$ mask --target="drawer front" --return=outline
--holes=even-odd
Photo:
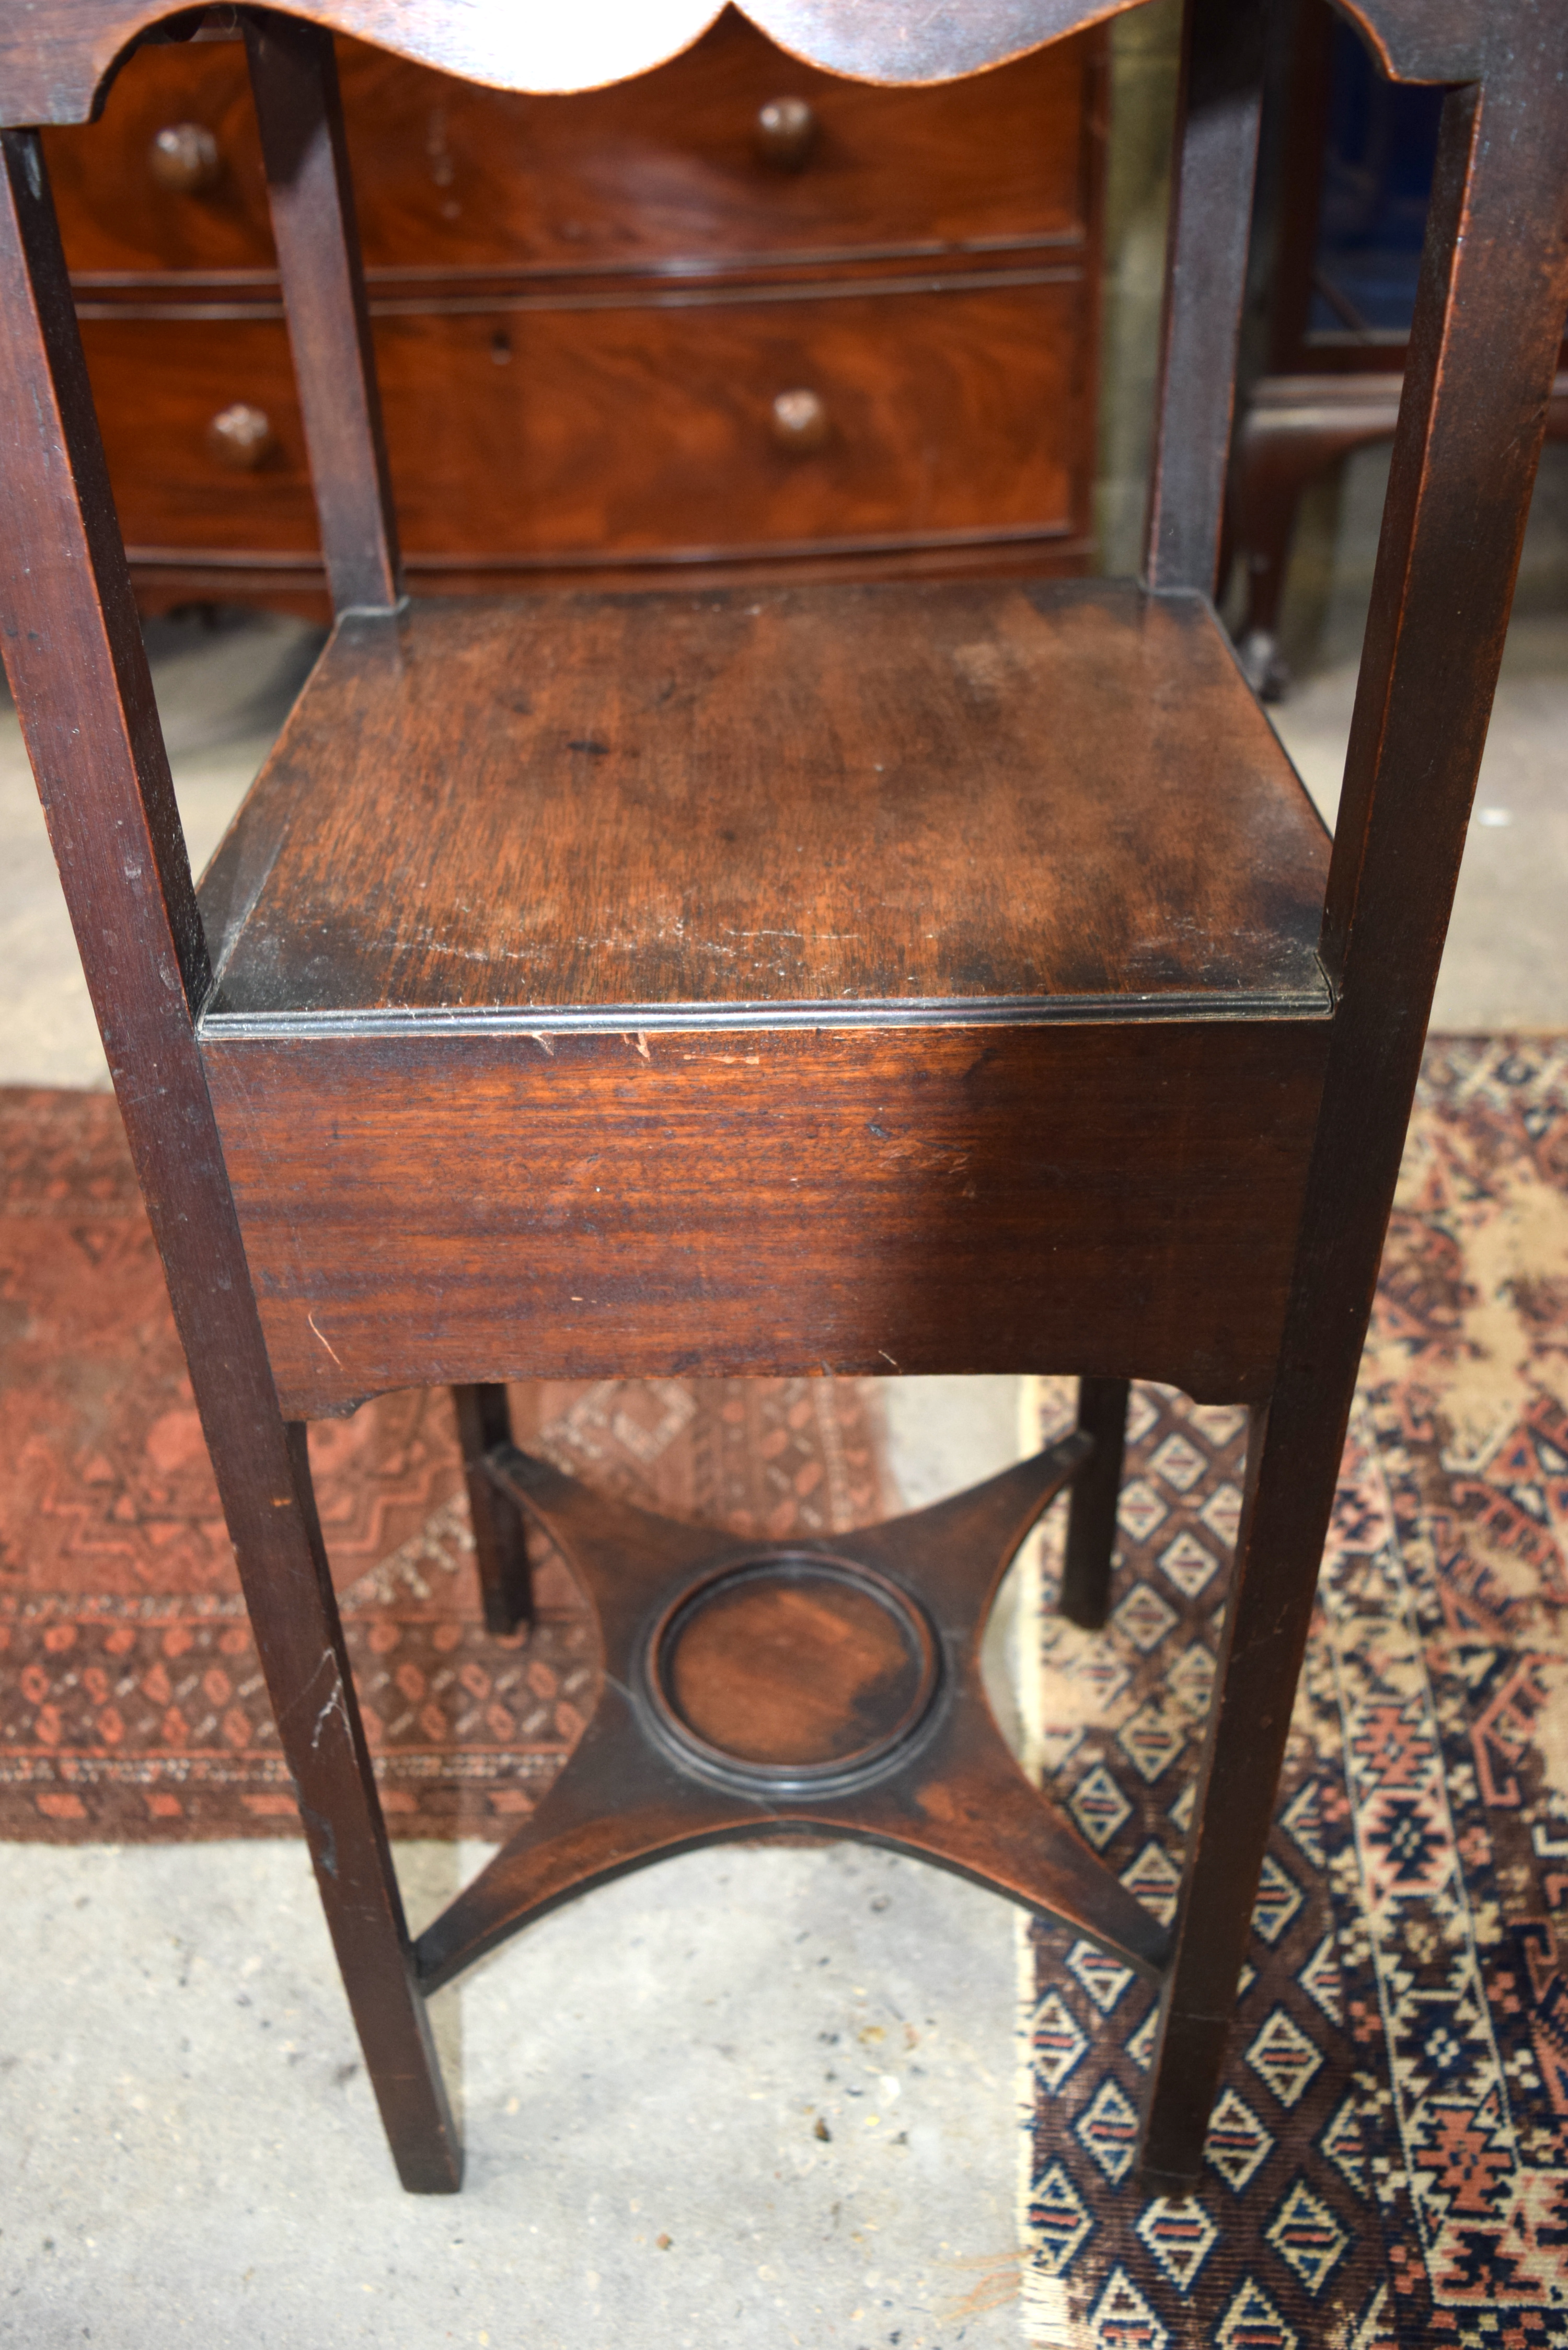
[[[1086,529],[1090,437],[1086,287],[1073,281],[802,297],[381,317],[377,340],[391,464],[407,553],[416,560],[680,553],[994,532],[1074,536]],[[317,541],[286,332],[278,320],[182,320],[89,318],[84,329],[126,540],[136,548],[300,553]],[[238,402],[266,415],[273,445],[253,470],[239,470],[208,446],[211,421]],[[792,443],[780,427],[803,414],[821,433]]]
[[[659,1375],[699,1360],[709,1372],[769,1374],[1038,1370],[1149,1377],[1215,1403],[1264,1396],[1278,1347],[1329,1024],[1220,1021],[859,1031],[784,1030],[632,1036],[498,1037],[203,1040],[202,1055],[284,1409],[312,1418],[403,1385],[496,1378]]]
[[[885,90],[843,81],[795,65],[739,17],[726,16],[691,52],[629,85],[564,98],[531,98],[471,87],[349,42],[341,45],[345,105],[366,260],[370,268],[621,268],[873,248],[1045,237],[1080,242],[1089,215],[1093,164],[1090,88],[1102,50],[1100,36],[1080,36],[974,80],[928,90]],[[68,258],[77,272],[270,268],[275,260],[242,46],[207,44],[139,51],[113,86],[100,124],[46,133]],[[804,156],[770,161],[758,146],[760,110],[781,97],[805,100],[815,127]],[[185,123],[211,134],[215,158],[185,160],[202,185],[161,185],[149,164],[158,132]]]

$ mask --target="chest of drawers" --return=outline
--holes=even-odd
[[[394,483],[411,588],[446,591],[571,578],[609,581],[1003,567],[1076,571],[1087,561],[1095,419],[1102,34],[1084,36],[970,83],[911,91],[851,85],[802,68],[728,14],[688,53],[635,84],[570,98],[525,98],[472,88],[348,42],[339,57]],[[201,40],[139,51],[121,72],[98,126],[47,134],[48,151],[120,515],[144,604],[240,597],[324,612],[315,522],[241,44]]]

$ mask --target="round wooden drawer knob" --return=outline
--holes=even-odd
[[[810,103],[798,98],[781,98],[764,104],[758,111],[753,127],[753,143],[759,158],[779,169],[794,171],[804,167],[818,137],[818,120]]]
[[[222,161],[218,143],[211,131],[202,126],[189,122],[167,126],[157,132],[149,151],[149,169],[154,180],[164,188],[176,192],[197,193],[212,189],[221,175]]]
[[[213,417],[206,429],[206,444],[210,452],[224,463],[238,470],[254,470],[261,464],[274,446],[274,435],[269,420],[264,411],[244,402],[234,402]]]
[[[822,449],[829,436],[830,427],[826,407],[817,393],[808,389],[796,389],[781,392],[773,400],[771,415],[772,435],[777,446],[791,454],[808,454]]]

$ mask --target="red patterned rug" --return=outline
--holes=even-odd
[[[1186,2200],[1144,2199],[1131,2182],[1136,2114],[1152,2032],[1151,1997],[1128,1973],[1062,1933],[1032,1929],[1026,1999],[1028,2189],[1023,2310],[1029,2338],[1066,2350],[1539,2349],[1568,2344],[1568,1040],[1433,1040],[1405,1161],[1272,1841],[1201,2189]],[[1107,1634],[1092,1637],[1042,1613],[1032,1742],[1089,1838],[1161,1916],[1171,1910],[1241,1492],[1241,1420],[1153,1387],[1138,1391],[1122,1509],[1118,1598]],[[1070,1391],[1044,1381],[1032,1401],[1046,1431],[1071,1413]],[[1038,1578],[1048,1600],[1053,1572],[1048,1534]]]
[[[62,1841],[275,1834],[294,1828],[296,1814],[171,1317],[113,1100],[107,1095],[0,1089],[0,1836]],[[483,1629],[450,1399],[438,1390],[393,1395],[310,1432],[321,1513],[389,1819],[395,1835],[503,1836],[554,1778],[593,1704],[597,1669],[590,1623],[558,1558],[539,1561],[540,1622],[528,1642],[496,1640]],[[823,1534],[886,1514],[870,1397],[852,1381],[540,1383],[512,1391],[518,1435],[567,1467],[654,1507],[770,1537]]]

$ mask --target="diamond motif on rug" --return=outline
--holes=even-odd
[[[1325,1933],[1307,1964],[1298,1971],[1296,1981],[1314,2001],[1331,2024],[1340,2029],[1344,2022],[1341,1978],[1333,1933]]]
[[[1036,2237],[1035,2260],[1047,2275],[1060,2275],[1095,2229],[1094,2218],[1060,2161],[1054,2162],[1037,2182],[1030,2201],[1030,2225]]]
[[[1091,2314],[1089,2324],[1093,2350],[1167,2350],[1172,2337],[1123,2268],[1117,2266],[1107,2280]]]
[[[1218,1571],[1219,1560],[1189,1529],[1185,1529],[1160,1552],[1158,1562],[1160,1569],[1186,1599],[1192,1600],[1198,1597]]]
[[[1201,1523],[1210,1530],[1228,1549],[1233,1546],[1239,1526],[1242,1498],[1241,1488],[1226,1481],[1219,1486],[1199,1513]]]
[[[1179,1492],[1185,1494],[1209,1465],[1207,1458],[1180,1432],[1172,1432],[1151,1455],[1149,1467]]]
[[[1179,1620],[1178,1615],[1146,1581],[1136,1584],[1114,1611],[1113,1622],[1142,1654],[1155,1648]]]
[[[1189,2293],[1219,2234],[1218,2227],[1195,2197],[1176,2200],[1161,2197],[1148,2203],[1137,2224],[1137,2233],[1166,2274],[1184,2296]]]
[[[1246,1435],[1247,1413],[1241,1407],[1192,1405],[1188,1411],[1188,1422],[1217,1452],[1235,1443]]]
[[[1350,2092],[1344,2098],[1317,2142],[1323,2153],[1335,2167],[1358,2196],[1364,2194],[1366,2187],[1365,2148],[1355,2092]]]
[[[1089,2044],[1087,2035],[1082,2031],[1054,1989],[1041,2001],[1030,2030],[1037,2076],[1052,2095],[1057,2094]]]
[[[1168,1514],[1168,1505],[1146,1479],[1132,1479],[1124,1485],[1118,1501],[1117,1518],[1123,1531],[1137,1543],[1145,1542]]]
[[[1282,2007],[1276,2006],[1245,2054],[1247,2063],[1287,2109],[1297,2104],[1324,2061],[1322,2055]]]
[[[1253,1929],[1271,1946],[1274,1945],[1302,1908],[1303,1898],[1301,1889],[1271,1853],[1265,1856],[1251,1922]]]
[[[1157,1429],[1159,1419],[1158,1405],[1140,1384],[1135,1384],[1129,1394],[1126,1428],[1126,1441],[1130,1446],[1138,1446]]]
[[[1075,2134],[1113,2185],[1118,2185],[1131,2168],[1135,2156],[1137,2127],[1137,2113],[1112,2075],[1105,2077],[1092,2101],[1075,2126]]]
[[[1109,2014],[1136,1977],[1132,1969],[1116,1961],[1095,1945],[1080,1939],[1068,1953],[1066,1967],[1102,2014]]]
[[[1083,1779],[1069,1799],[1068,1808],[1083,1834],[1096,1849],[1103,1849],[1131,1813],[1132,1808],[1104,1765],[1097,1765]]]
[[[1192,1640],[1171,1662],[1166,1686],[1190,1719],[1198,1722],[1207,1717],[1216,1669],[1214,1655],[1202,1639]]]
[[[1236,2193],[1241,2194],[1274,2146],[1273,2137],[1235,2089],[1225,2088],[1212,2113],[1205,2146],[1205,2158]]]
[[[1158,2007],[1151,2006],[1149,2012],[1137,2031],[1126,2043],[1126,2054],[1139,2070],[1146,2072],[1152,2059],[1154,2045],[1158,2025]]]
[[[1053,1682],[1061,1684],[1067,1695],[1067,1711],[1078,1716],[1098,1717],[1121,1695],[1130,1678],[1129,1667],[1105,1639],[1054,1617],[1045,1642],[1048,1674]]]
[[[1263,2289],[1250,2276],[1244,2280],[1221,2321],[1214,2338],[1218,2350],[1297,2350],[1298,2334],[1288,2325]]]
[[[1180,1883],[1180,1870],[1160,1845],[1151,1839],[1120,1875],[1120,1882],[1163,1924],[1168,1925],[1174,1917]]]
[[[1151,1783],[1167,1770],[1187,1743],[1188,1725],[1183,1711],[1170,1692],[1159,1692],[1152,1697],[1123,1724],[1117,1737],[1117,1744],[1144,1781]]]
[[[1291,1835],[1303,1855],[1314,1868],[1321,1869],[1327,1864],[1321,1831],[1320,1802],[1317,1781],[1314,1778],[1306,1781],[1281,1815],[1281,1824]]]
[[[1179,1492],[1189,1492],[1209,1465],[1209,1459],[1174,1428],[1162,1445],[1149,1455],[1149,1468]]]
[[[1313,2192],[1304,2178],[1298,2175],[1266,2231],[1266,2241],[1292,2268],[1313,2296],[1316,2298],[1345,2251],[1349,2237],[1320,2198]]]

